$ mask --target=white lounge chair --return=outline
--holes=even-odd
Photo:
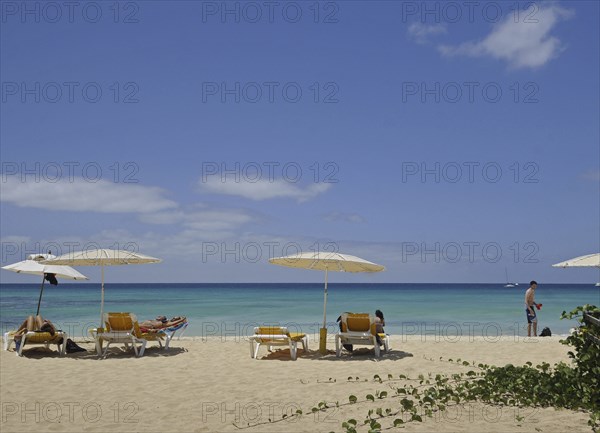
[[[367,313],[343,313],[341,317],[341,331],[335,336],[336,346],[336,356],[340,358],[343,345],[362,345],[373,346],[376,357],[380,357],[380,348],[377,339],[377,335],[383,343],[386,353],[389,349],[389,336],[383,333],[377,334],[376,329],[375,316]]]
[[[286,327],[264,326],[266,327],[254,327],[254,335],[250,337],[250,349],[251,357],[256,359],[260,345],[267,345],[269,352],[273,346],[289,346],[291,359],[296,361],[297,355],[297,343],[301,342],[305,352],[308,348],[308,336],[303,333],[290,333]]]
[[[136,357],[142,357],[148,341],[157,341],[162,348],[162,339],[166,337],[164,333],[142,333],[140,329],[136,316],[132,313],[104,313],[104,318],[105,328],[96,329],[94,333],[97,354],[102,358],[106,357],[109,347],[111,343],[124,344],[127,350],[130,343],[133,347]],[[104,342],[106,342],[106,348],[102,348]],[[137,344],[140,346],[138,350]]]

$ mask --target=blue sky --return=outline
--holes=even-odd
[[[597,282],[598,270],[556,270],[549,265],[576,256],[600,251],[599,3],[595,2],[526,2],[515,9],[515,2],[482,2],[470,10],[463,3],[362,1],[316,2],[246,2],[156,1],[80,3],[71,10],[59,3],[1,1],[1,218],[2,266],[45,248],[62,253],[91,246],[124,247],[164,259],[160,265],[111,268],[108,282],[216,282],[321,281],[320,273],[270,266],[267,258],[302,251],[331,248],[386,265],[386,272],[373,275],[335,275],[334,282],[504,282],[507,267],[510,280],[550,282]],[[2,271],[2,282],[24,282],[24,277]],[[81,268],[95,282],[99,269]]]

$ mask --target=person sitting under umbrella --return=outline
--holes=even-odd
[[[385,323],[384,316],[381,310],[376,310],[375,315],[376,333],[377,333],[376,337],[377,341],[380,346],[384,343],[383,342],[380,337],[379,334],[383,334],[385,333],[384,329]]]

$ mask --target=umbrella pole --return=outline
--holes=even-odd
[[[40,291],[40,294],[37,307],[36,316],[36,318],[39,314],[40,306],[43,292],[45,280],[45,274],[43,274],[42,277],[42,283]]]
[[[327,344],[327,327],[326,318],[327,296],[328,274],[328,270],[326,267],[325,271],[325,275],[324,298],[324,309],[323,326],[320,330],[320,335],[319,350],[322,355],[327,354],[326,342]]]
[[[100,328],[103,328],[103,317],[104,297],[104,265],[101,265],[101,301],[100,322]]]

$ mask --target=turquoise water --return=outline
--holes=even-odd
[[[322,323],[323,311],[323,284],[272,284],[105,284],[105,311],[132,311],[141,321],[159,315],[188,317],[190,323],[186,336],[218,336],[230,338],[246,335],[258,324],[276,324],[317,335]],[[335,320],[343,311],[372,312],[379,308],[385,313],[386,333],[397,334],[485,336],[490,338],[525,334],[524,292],[528,286],[522,285],[515,288],[504,288],[502,284],[330,284],[327,310],[330,333],[336,330]],[[98,326],[100,306],[100,288],[98,284],[61,282],[58,286],[45,286],[41,314],[55,323],[75,337],[85,336],[89,328]],[[577,323],[559,319],[561,312],[586,303],[600,305],[600,288],[590,284],[546,284],[539,286],[536,292],[536,301],[543,304],[542,310],[538,311],[539,329],[547,326],[556,334],[565,334]],[[3,332],[12,329],[35,311],[39,294],[39,284],[0,284],[0,321]]]

